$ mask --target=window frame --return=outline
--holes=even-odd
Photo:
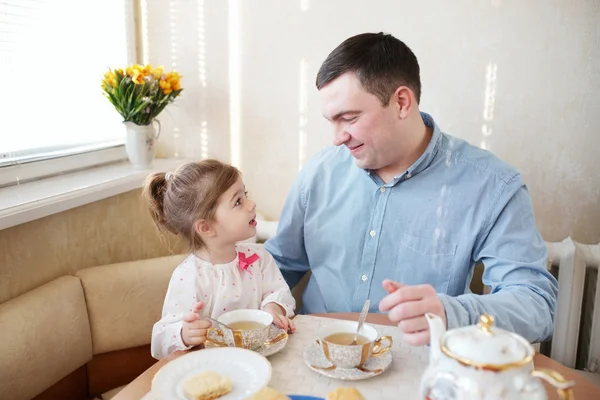
[[[42,179],[58,175],[122,161],[127,159],[125,148],[125,137],[123,140],[97,143],[70,147],[13,157],[3,160],[0,156],[0,188]],[[139,63],[142,58],[140,20],[140,5],[139,0],[124,0],[124,5],[126,12],[125,28],[127,36],[127,59],[128,65]]]

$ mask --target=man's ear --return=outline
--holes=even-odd
[[[197,234],[202,238],[206,238],[213,237],[216,233],[209,222],[203,219],[199,219],[194,225],[194,229]]]
[[[408,87],[404,86],[399,86],[396,90],[392,96],[391,101],[393,106],[396,108],[398,117],[403,120],[407,118],[410,114],[411,110],[414,100],[414,96],[412,92]]]

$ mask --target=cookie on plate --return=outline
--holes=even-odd
[[[364,400],[364,398],[358,390],[354,388],[338,388],[328,394],[326,400]]]
[[[285,395],[278,392],[270,387],[266,386],[247,399],[245,400],[289,400],[289,397]]]
[[[232,390],[232,380],[214,371],[205,371],[187,379],[182,386],[185,396],[190,400],[212,400],[222,396],[228,393]]]

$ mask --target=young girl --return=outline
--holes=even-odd
[[[238,309],[261,309],[271,314],[276,325],[293,332],[295,327],[291,319],[295,310],[295,301],[273,258],[262,246],[254,244],[236,244],[255,235],[256,231],[256,204],[249,199],[239,172],[235,167],[213,160],[187,163],[170,173],[154,173],[147,178],[144,187],[144,196],[156,225],[188,240],[192,252],[175,270],[171,278],[164,303],[161,320],[154,325],[152,335],[152,354],[155,358],[160,359],[177,350],[184,350],[205,342],[211,322],[204,318],[208,316],[216,319],[225,312]]]

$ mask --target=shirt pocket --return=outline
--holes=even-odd
[[[432,237],[424,238],[402,233],[399,244],[399,248],[396,261],[398,278],[399,282],[412,285],[421,284],[429,284],[433,286],[438,293],[447,293],[450,280],[452,273],[453,262],[456,253],[457,245],[446,241],[437,240]]]

